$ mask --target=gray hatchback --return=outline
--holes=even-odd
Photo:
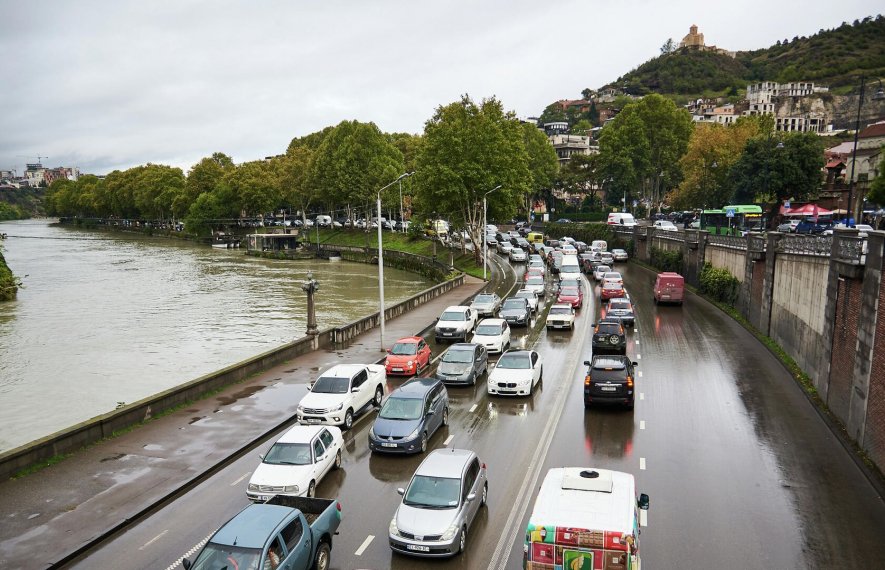
[[[403,498],[389,525],[389,542],[392,550],[406,554],[434,557],[443,557],[457,554],[465,551],[468,532],[480,508],[486,504],[488,491],[486,467],[473,451],[461,449],[437,449],[429,454],[418,468],[406,489],[400,488],[396,490]]]
[[[415,377],[393,391],[385,401],[378,414],[368,436],[370,450],[374,452],[407,453],[422,453],[426,451],[429,440],[437,430],[448,424],[448,395],[445,387],[438,379]]]
[[[451,346],[443,355],[437,368],[436,377],[441,381],[447,384],[475,384],[477,378],[487,371],[488,363],[488,353],[485,347],[476,343],[458,343]]]

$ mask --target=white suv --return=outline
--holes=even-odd
[[[352,428],[354,416],[369,404],[379,407],[382,402],[386,380],[386,373],[384,365],[368,364],[339,364],[321,374],[319,378],[310,385],[310,392],[302,398],[296,410],[298,423],[307,424],[339,425],[346,429]]]
[[[449,306],[442,314],[439,318],[435,327],[435,338],[438,343],[444,340],[466,342],[469,333],[473,331],[477,321],[477,312],[468,306]]]

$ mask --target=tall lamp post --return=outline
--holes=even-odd
[[[483,225],[482,229],[483,235],[483,280],[486,281],[487,279],[487,229],[486,231],[487,223],[487,196],[492,193],[500,189],[503,185],[499,185],[484,194],[483,199]]]
[[[307,274],[307,279],[301,286],[302,290],[307,293],[307,329],[306,333],[313,336],[318,334],[318,329],[315,312],[314,294],[319,290],[319,284],[313,277],[312,271],[309,270]]]
[[[861,84],[856,117],[855,130],[853,144],[851,174],[850,175],[848,200],[846,225],[850,225],[851,219],[858,220],[855,216],[855,210],[853,202],[853,193],[855,173],[855,165],[857,161],[857,156],[856,156],[858,140],[861,109],[863,104],[865,85],[865,76],[861,74]],[[885,92],[880,79],[879,84],[879,88],[873,98],[875,100],[885,99]]]
[[[383,255],[382,234],[381,211],[381,192],[393,185],[400,182],[404,178],[411,176],[414,172],[409,173],[407,172],[400,175],[397,179],[378,190],[377,195],[377,216],[378,238],[378,262],[379,284],[379,303],[380,309],[379,313],[380,325],[380,350],[385,351],[384,335],[385,333],[385,313],[384,287],[383,274]]]

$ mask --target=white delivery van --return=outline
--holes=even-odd
[[[331,227],[332,223],[332,218],[328,215],[317,215],[315,218],[315,222],[317,226],[326,228],[327,227]]]
[[[607,242],[604,240],[594,240],[591,244],[591,249],[596,251],[603,252],[607,251]]]
[[[580,264],[577,255],[566,254],[562,256],[562,261],[559,270],[559,275],[560,281],[567,279],[580,279],[581,273]]]
[[[607,224],[612,225],[618,225],[628,227],[636,226],[637,224],[632,214],[628,213],[621,213],[613,212],[608,215]]]
[[[587,467],[550,468],[542,484],[526,529],[524,551],[524,568],[530,570],[561,568],[634,570],[640,568],[639,531],[645,513],[640,511],[648,509],[649,499],[647,495],[636,496],[634,477],[628,473]]]

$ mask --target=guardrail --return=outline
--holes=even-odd
[[[866,239],[858,236],[838,235],[834,237],[836,249],[836,258],[841,261],[853,264],[860,264],[865,253]]]
[[[832,250],[832,236],[816,235],[785,235],[778,243],[777,253],[786,253],[821,256],[829,257]]]
[[[678,231],[656,231],[653,237],[671,241],[686,242],[686,234],[684,230]]]
[[[712,234],[707,236],[707,245],[723,248],[739,250],[747,250],[748,245],[746,237],[728,236],[716,235]]]

